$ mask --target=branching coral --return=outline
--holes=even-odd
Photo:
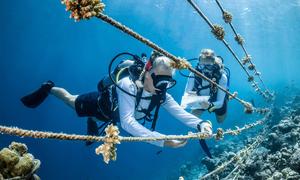
[[[191,67],[190,63],[184,59],[182,59],[178,62],[176,62],[172,61],[170,65],[175,69],[179,69],[179,70],[183,69],[187,69]]]
[[[243,101],[243,104],[245,108],[244,111],[245,113],[249,114],[253,113],[254,109],[251,103]]]
[[[254,81],[251,85],[253,87],[258,87],[257,82]]]
[[[248,82],[252,82],[254,79],[254,77],[253,76],[249,76],[248,78]]]
[[[248,69],[250,70],[254,70],[255,69],[255,65],[253,64],[249,64]]]
[[[232,21],[232,14],[227,11],[224,11],[223,14],[223,18],[226,24],[227,23],[231,23]]]
[[[271,111],[270,110],[269,108],[256,108],[255,111],[256,112],[260,114],[265,114]]]
[[[235,93],[234,91],[232,95],[229,95],[229,100],[233,100],[232,99],[237,97],[238,96],[238,92],[235,91]]]
[[[260,76],[261,74],[262,73],[257,71],[256,70],[255,75]]]
[[[244,40],[242,36],[238,34],[238,35],[235,36],[235,40],[236,40],[238,44],[243,45],[244,44]]]
[[[215,35],[215,37],[219,40],[223,40],[225,36],[225,33],[224,28],[219,25],[215,24],[214,23],[213,28],[211,32]]]
[[[116,154],[117,147],[116,149],[116,144],[120,144],[119,133],[118,127],[111,124],[105,129],[106,135],[105,134],[104,144],[103,144],[98,147],[97,147],[95,151],[97,155],[102,154],[104,161],[104,162],[108,164],[110,160],[111,160],[115,161],[117,157],[117,152]]]
[[[104,11],[105,4],[100,1],[102,0],[61,0],[62,4],[65,4],[66,6],[66,10],[71,12],[70,18],[74,18],[76,22],[77,21],[84,19],[89,19],[92,17],[97,16]]]
[[[222,128],[218,128],[217,131],[215,138],[216,140],[220,140],[223,139],[224,135],[224,132]]]
[[[251,61],[251,57],[252,56],[248,55],[244,57],[243,56],[242,63],[244,65],[245,65]]]

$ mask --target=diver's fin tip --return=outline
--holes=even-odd
[[[42,84],[40,88],[29,94],[25,96],[24,96],[20,99],[21,101],[26,107],[31,108],[35,108],[41,104],[48,96],[50,92],[51,88],[53,88],[55,84],[54,83],[53,81],[48,80]]]

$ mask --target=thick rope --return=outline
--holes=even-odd
[[[157,137],[125,137],[119,136],[119,131],[117,126],[109,125],[105,130],[106,136],[92,136],[69,134],[38,131],[28,130],[22,129],[15,127],[0,126],[0,133],[3,134],[13,135],[23,137],[28,137],[44,139],[74,140],[91,141],[95,141],[99,142],[100,141],[105,142],[95,149],[96,154],[102,154],[104,162],[108,164],[110,160],[117,160],[117,150],[116,145],[122,142],[139,142],[143,141],[145,142],[150,141],[173,140],[177,140],[200,139],[205,139],[214,138],[217,140],[222,139],[226,135],[239,135],[243,131],[254,127],[263,123],[262,119],[256,122],[251,124],[246,125],[241,128],[238,127],[234,130],[229,129],[224,132],[219,128],[216,134],[211,135],[211,136],[206,133],[194,133],[190,132],[186,135],[172,135]]]
[[[235,29],[231,21],[232,19],[232,17],[230,21],[226,21],[226,20],[224,17],[225,22],[229,24],[231,28],[234,33],[236,38],[235,38],[240,46],[241,46],[244,52],[246,57],[249,57],[249,55],[244,45],[242,37],[239,35],[238,34]],[[264,88],[265,88],[269,95],[271,95],[270,92],[263,81],[261,77],[260,72],[259,74],[256,68],[255,68],[253,69],[255,73],[258,77]],[[229,14],[227,13],[229,12],[226,12],[220,3],[219,0],[215,0],[223,15]],[[251,60],[249,61],[251,65],[251,66],[249,67],[254,66],[254,65]]]
[[[257,136],[256,139],[250,146],[246,147],[238,152],[237,154],[228,161],[219,166],[214,170],[201,177],[200,179],[206,179],[211,176],[214,175],[215,175],[223,171],[229,165],[233,163],[236,163],[238,167],[237,170],[239,167],[239,162],[242,162],[248,157],[252,154],[253,150],[257,147],[262,143],[264,139],[263,135],[265,134],[265,130],[260,134],[262,135]],[[266,122],[269,118],[271,114],[271,112],[268,112],[263,119],[259,120],[254,123],[246,125],[242,128],[241,128],[243,132],[246,129],[242,129],[244,128],[248,129],[253,127]],[[224,134],[229,134],[236,135],[234,134],[240,131],[236,131],[239,129],[237,126],[236,130],[235,130],[231,132],[230,129],[225,132]],[[252,127],[248,127],[251,126],[253,126]]]
[[[256,140],[249,146],[247,146],[243,149],[238,152],[237,154],[228,161],[219,166],[214,170],[207,174],[201,177],[200,180],[206,179],[212,176],[213,175],[219,174],[221,172],[229,165],[233,163],[238,162],[244,161],[244,159],[251,155],[254,149],[255,150],[263,141],[263,137],[261,136],[257,136]]]
[[[1,134],[5,134],[23,137],[28,137],[42,139],[48,139],[71,140],[90,141],[101,142],[106,142],[105,136],[95,136],[81,135],[61,133],[57,133],[41,131],[27,130],[16,127],[0,126],[0,132]],[[138,142],[145,141],[143,142],[151,141],[172,140],[176,140],[199,139],[203,139],[216,138],[216,140],[219,135],[217,133],[210,136],[205,133],[192,133],[190,132],[186,135],[168,135],[157,137],[128,137],[118,136],[118,140],[121,142]],[[222,138],[221,136],[222,139],[224,135],[237,135],[246,130],[262,124],[265,121],[261,120],[256,121],[256,122],[248,124],[241,128],[237,127],[233,130],[229,129],[225,131],[224,132]]]
[[[217,37],[217,39],[221,40],[223,43],[231,53],[240,66],[245,72],[248,78],[249,83],[254,81],[254,77],[250,75],[250,74],[246,68],[236,54],[225,39],[223,38]],[[193,0],[187,0],[200,16],[204,19],[207,24],[211,27],[212,31],[215,35],[216,36],[215,32],[217,26],[219,29],[219,26],[213,25],[210,21],[204,14],[196,4]],[[258,85],[254,82],[254,84],[256,88],[260,89]],[[259,94],[263,95],[264,98],[267,98],[263,94],[263,92],[259,93]],[[224,37],[224,36],[225,35],[221,36]],[[237,37],[239,37],[238,35]]]

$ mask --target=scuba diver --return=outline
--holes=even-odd
[[[226,117],[227,111],[228,95],[224,92],[220,90],[215,86],[211,84],[207,81],[198,76],[191,73],[188,77],[188,79],[183,97],[182,96],[181,106],[185,109],[192,109],[191,113],[198,117],[205,111],[214,112],[216,116],[218,123],[222,123]],[[224,67],[222,57],[216,56],[213,50],[209,49],[203,49],[200,54],[196,68],[196,69],[207,77],[226,89],[229,87],[229,82],[230,72],[228,68]]]
[[[79,117],[88,117],[88,134],[93,135],[101,135],[104,130],[105,126],[111,123],[115,124],[119,123],[124,130],[133,136],[146,137],[160,137],[164,135],[154,130],[158,118],[158,114],[160,106],[164,108],[174,117],[186,125],[197,130],[212,135],[212,125],[210,121],[206,120],[202,120],[186,111],[175,101],[171,95],[166,92],[175,85],[176,81],[172,78],[174,70],[170,65],[170,59],[155,52],[154,52],[147,61],[144,54],[142,57],[128,53],[121,53],[114,58],[109,65],[110,73],[99,82],[97,92],[88,93],[79,95],[73,95],[63,88],[54,86],[56,85],[50,80],[42,84],[40,88],[28,95],[20,99],[24,105],[31,108],[35,108],[43,102],[50,93],[74,109]],[[187,141],[171,140],[148,142],[159,147],[171,147],[175,148],[184,146]],[[111,72],[112,62],[123,54],[132,56],[134,58],[123,61]],[[146,122],[152,122],[150,130],[144,126]],[[98,128],[95,119],[104,123]],[[102,127],[102,133],[98,132]]]

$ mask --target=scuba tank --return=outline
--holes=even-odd
[[[146,56],[143,52],[141,59],[138,55],[134,55],[130,53],[124,52],[116,55],[111,61],[109,65],[108,72],[110,73],[100,80],[97,86],[98,91],[103,91],[107,89],[109,87],[113,85],[117,85],[117,82],[123,78],[126,77],[130,76],[130,78],[134,81],[138,79],[143,70],[145,64],[143,61]],[[132,57],[127,59],[129,60],[124,60],[119,63],[116,68],[112,71],[112,65],[120,56],[130,56]]]

